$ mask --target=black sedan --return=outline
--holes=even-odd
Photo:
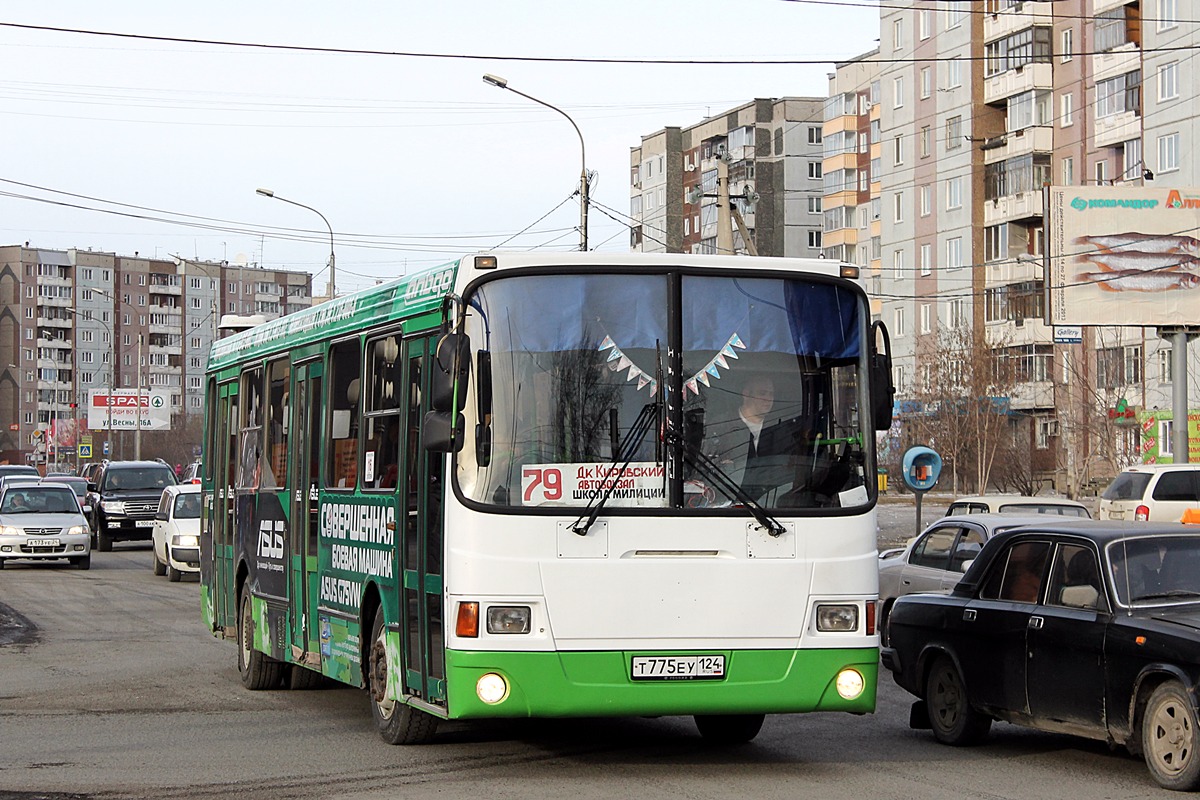
[[[1200,677],[1200,527],[1177,524],[1083,523],[1029,526],[992,537],[951,594],[916,594],[898,598],[890,615],[890,641],[881,656],[900,686],[918,697],[909,720],[913,727],[930,727],[938,740],[954,746],[981,742],[995,720],[1124,745],[1133,754],[1143,756],[1154,779],[1166,789],[1200,789],[1200,718],[1196,699]]]

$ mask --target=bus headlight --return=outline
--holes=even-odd
[[[855,632],[858,628],[858,618],[859,610],[857,605],[851,604],[823,604],[816,607],[817,628],[818,632]]]
[[[865,682],[861,674],[856,670],[847,668],[840,671],[837,676],[835,684],[837,692],[843,699],[852,700],[858,697],[863,691],[865,686]]]
[[[524,606],[492,606],[487,609],[487,630],[489,634],[524,634],[530,632],[530,607]]]
[[[477,695],[482,702],[491,705],[498,704],[508,697],[508,685],[503,677],[495,673],[488,673],[483,675],[478,679],[476,687]]]

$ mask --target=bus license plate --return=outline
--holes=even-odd
[[[670,680],[719,679],[725,677],[725,655],[689,655],[687,656],[635,656],[632,660],[632,679],[637,680]]]
[[[60,542],[58,539],[30,539],[25,542],[28,547],[55,547],[59,546]]]

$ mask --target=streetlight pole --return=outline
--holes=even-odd
[[[335,255],[334,248],[334,232],[329,222],[321,212],[312,207],[277,195],[272,189],[258,188],[255,193],[265,197],[276,199],[314,212],[323,220],[329,230],[330,244],[328,290],[329,300],[333,299],[336,293]]]
[[[560,114],[568,120],[574,129],[580,141],[581,155],[580,195],[581,201],[580,234],[580,250],[585,252],[588,248],[587,235],[587,225],[589,201],[589,192],[586,162],[586,150],[583,136],[578,126],[572,118],[561,109],[551,104],[513,88],[509,86],[507,80],[501,77],[485,73],[482,78],[485,83],[510,91],[518,95],[550,109]]]

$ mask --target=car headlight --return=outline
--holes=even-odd
[[[487,609],[487,631],[491,634],[524,634],[530,632],[530,606],[492,606]]]
[[[199,543],[198,538],[200,537],[193,535],[172,535],[172,545],[178,547],[198,547]]]
[[[821,604],[816,607],[817,630],[821,632],[855,632],[858,628],[858,618],[859,610],[857,605],[851,604]]]
[[[67,532],[68,535],[89,535],[89,528],[85,525],[77,525],[69,528]]]
[[[0,530],[0,535],[11,536],[21,535],[23,533],[22,529],[12,526],[3,526]]]
[[[101,506],[106,513],[113,514],[125,514],[125,509],[123,501],[102,501]]]

